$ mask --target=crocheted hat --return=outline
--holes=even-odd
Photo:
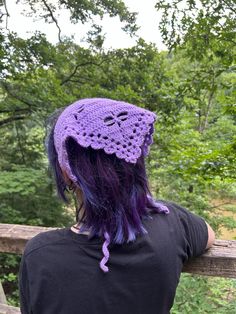
[[[149,152],[149,147],[153,142],[152,135],[154,131],[153,125],[156,120],[156,114],[150,111],[122,101],[100,98],[91,98],[77,101],[66,108],[60,115],[56,123],[54,131],[54,142],[58,157],[59,164],[63,170],[65,170],[72,181],[77,182],[70,168],[66,148],[66,140],[71,136],[80,146],[87,147],[91,146],[94,149],[102,149],[108,154],[114,154],[119,158],[131,163],[135,163],[142,153],[147,156]]]

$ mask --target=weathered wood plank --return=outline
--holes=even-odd
[[[236,241],[220,240],[216,240],[212,248],[207,251],[201,256],[193,259],[187,263],[184,267],[183,271],[186,272],[195,274],[213,276],[231,278],[236,278]]]
[[[1,304],[0,305],[0,314],[21,314],[21,312],[19,308],[10,306],[9,305]]]
[[[7,304],[6,296],[5,295],[2,285],[1,280],[0,283],[0,305],[2,303],[3,304]]]
[[[226,277],[231,278],[236,278],[236,241],[216,240],[212,248],[205,253],[201,257],[195,258],[188,262],[184,267],[183,271],[195,274],[214,276]],[[20,254],[23,252],[26,242],[34,236],[41,232],[55,229],[57,228],[50,228],[30,226],[5,224],[0,224],[0,252],[16,253]]]
[[[0,224],[0,252],[11,253],[22,254],[24,248],[27,241],[36,235],[41,232],[44,232],[50,230],[57,229],[55,228],[50,228],[34,226],[19,225],[7,224]]]

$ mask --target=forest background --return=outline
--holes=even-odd
[[[205,218],[217,232],[217,238],[235,238],[236,196],[236,81],[235,65],[236,25],[236,4],[234,0],[158,1],[153,9],[162,13],[159,26],[163,40],[169,51],[158,51],[157,47],[139,38],[133,47],[124,49],[104,49],[104,35],[102,25],[96,22],[105,16],[118,17],[122,23],[123,31],[134,37],[137,32],[136,14],[130,11],[122,0],[49,0],[25,0],[26,14],[42,20],[46,23],[54,23],[58,32],[58,43],[51,44],[39,30],[26,40],[8,29],[9,14],[6,1],[0,0],[0,171],[0,222],[5,223],[64,227],[74,222],[74,215],[57,198],[52,178],[49,173],[44,144],[46,119],[53,111],[81,98],[90,97],[104,97],[122,100],[144,107],[157,113],[158,120],[155,126],[154,144],[146,161],[152,191],[155,197],[171,200],[184,206]],[[236,281],[222,278],[209,278],[182,274],[172,313],[235,313],[236,303]],[[0,254],[0,277],[9,302],[14,305],[19,305],[17,279],[20,256]],[[71,23],[90,23],[90,28],[85,39],[88,47],[83,47],[74,41],[73,37],[63,36],[58,20],[60,10],[65,8],[69,10]]]

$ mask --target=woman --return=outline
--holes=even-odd
[[[39,234],[28,242],[22,259],[20,271],[20,293],[22,313],[45,314],[156,314],[168,314],[172,306],[183,264],[189,258],[200,255],[214,243],[214,233],[209,225],[201,218],[173,203],[154,200],[148,186],[144,159],[148,154],[154,130],[155,114],[147,110],[124,102],[107,99],[81,99],[64,109],[57,118],[47,140],[47,150],[50,164],[54,174],[58,192],[62,199],[67,202],[66,192],[70,190],[75,194],[78,205],[76,217],[77,223],[70,228],[60,229]]]

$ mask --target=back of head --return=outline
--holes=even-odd
[[[83,196],[84,218],[84,226],[89,232],[91,237],[96,236],[108,238],[110,242],[121,244],[125,242],[134,241],[138,235],[143,235],[146,231],[141,220],[149,216],[150,211],[167,212],[167,208],[160,203],[156,203],[153,199],[148,184],[145,166],[145,157],[149,153],[148,148],[152,143],[153,125],[156,119],[155,114],[147,110],[127,103],[106,99],[85,99],[77,102],[64,109],[55,122],[48,137],[47,146],[49,161],[54,174],[58,191],[63,200],[67,201],[65,192],[68,188],[68,182],[65,178],[65,173],[74,187],[81,190]]]

